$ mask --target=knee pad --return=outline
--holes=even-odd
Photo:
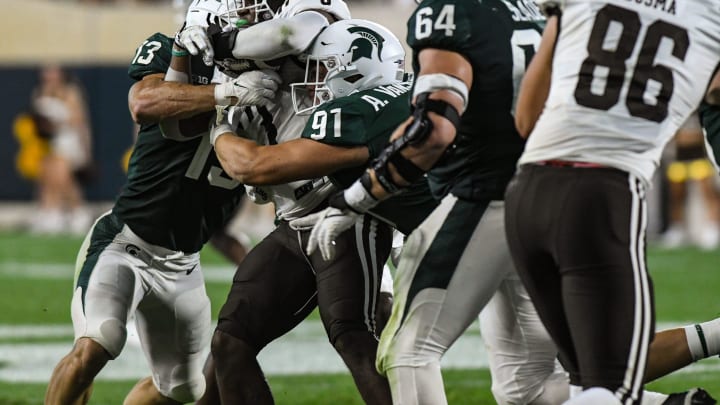
[[[161,393],[165,396],[181,403],[193,403],[202,397],[206,388],[206,383],[204,377],[200,376],[199,378],[194,378],[188,382],[173,386],[167,393]]]
[[[111,319],[106,320],[100,324],[97,331],[87,331],[86,337],[87,337],[93,340],[103,347],[110,355],[114,359],[118,357],[126,343],[127,335],[126,325],[118,319]]]

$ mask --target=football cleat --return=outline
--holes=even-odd
[[[684,392],[670,394],[668,398],[663,403],[663,405],[712,405],[716,404],[716,400],[709,395],[706,391],[701,388],[694,388]]]

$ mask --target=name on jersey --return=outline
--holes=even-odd
[[[395,98],[406,93],[412,86],[412,82],[403,82],[394,84],[375,87],[374,91],[382,93],[393,98]],[[361,96],[362,100],[370,104],[376,112],[389,103],[389,101],[368,94]]]
[[[545,18],[533,0],[501,0],[506,4],[512,15],[513,21],[538,21],[545,20]]]
[[[628,2],[646,6],[655,9],[674,15],[676,14],[676,0],[625,0]]]

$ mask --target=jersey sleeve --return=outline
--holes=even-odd
[[[410,18],[407,25],[408,29],[407,40],[408,44],[416,53],[425,48],[437,48],[462,53],[471,41],[472,26],[481,22],[471,20],[473,14],[465,10],[464,0],[426,0],[421,3]]]
[[[720,159],[720,107],[711,105],[703,101],[699,109],[699,113],[706,140],[706,146],[708,150],[708,154],[711,159],[713,164],[720,170],[720,164],[717,159]]]
[[[173,41],[170,37],[160,33],[155,33],[147,39],[137,48],[128,70],[128,75],[135,80],[140,80],[145,76],[157,73],[165,73],[170,65],[171,53]]]
[[[343,98],[333,102],[326,103],[316,109],[307,122],[303,130],[302,137],[318,141],[330,145],[351,147],[356,146],[365,146],[367,143],[367,133],[366,129],[368,125],[370,116],[368,111],[363,106],[358,103],[347,103]]]

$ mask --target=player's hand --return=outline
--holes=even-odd
[[[208,66],[212,66],[214,59],[214,50],[210,39],[206,27],[199,25],[187,25],[177,33],[175,41],[176,45],[186,50],[192,55],[201,55],[204,63]]]
[[[245,72],[236,78],[228,82],[216,85],[215,90],[215,98],[217,105],[225,106],[230,105],[242,106],[251,105],[267,105],[272,103],[281,80],[278,74],[269,70],[257,70],[255,71]]]
[[[307,254],[310,255],[319,249],[324,260],[332,260],[335,256],[335,240],[345,231],[352,227],[355,223],[360,215],[352,210],[343,210],[333,207],[329,207],[322,211],[313,215],[317,216],[316,222],[311,232],[306,249]],[[299,219],[292,222],[300,221]]]

